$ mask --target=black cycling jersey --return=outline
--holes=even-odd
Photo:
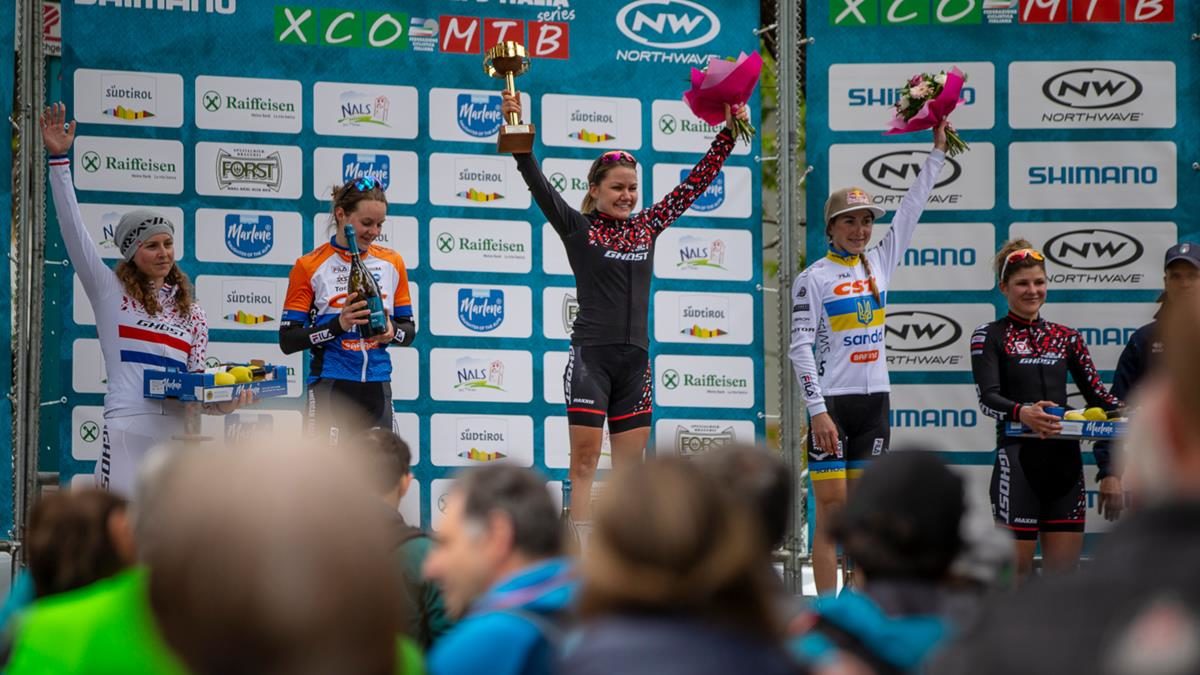
[[[1121,402],[1105,389],[1081,335],[1074,329],[1039,318],[1031,322],[1011,314],[976,329],[971,340],[972,368],[981,410],[998,421],[998,445],[1004,445],[1004,424],[1010,421],[1019,421],[1019,408],[1045,399],[1064,406],[1067,402],[1067,377],[1068,371],[1089,405],[1109,410],[1120,408]]]
[[[648,311],[654,241],[660,233],[677,219],[706,191],[734,147],[734,139],[726,128],[718,134],[708,152],[693,169],[686,180],[655,205],[626,219],[619,219],[594,211],[584,215],[567,204],[544,176],[532,154],[515,154],[521,173],[540,209],[563,241],[576,282],[579,311],[573,327],[571,344],[585,346],[632,344],[648,350]]]

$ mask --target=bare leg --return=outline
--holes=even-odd
[[[813,540],[812,552],[815,581],[818,594],[837,592],[837,552],[836,545],[828,532],[828,526],[831,520],[845,506],[847,495],[847,480],[833,478],[813,482],[816,510],[816,524]]]
[[[1076,570],[1080,559],[1084,537],[1082,533],[1066,532],[1051,532],[1041,534],[1044,568],[1047,573],[1051,574],[1068,573]]]
[[[1037,544],[1037,540],[1017,540],[1015,542],[1017,585],[1021,585],[1027,581],[1033,572],[1034,560]]]
[[[613,464],[614,468],[623,467],[629,464],[636,464],[642,462],[650,431],[650,427],[644,427],[610,435]]]
[[[601,452],[602,438],[602,429],[579,425],[570,425],[569,430],[571,450],[568,476],[571,482],[571,490],[570,507],[573,520],[582,521],[590,519],[591,491]]]

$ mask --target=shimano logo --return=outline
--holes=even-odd
[[[1159,177],[1158,167],[1153,166],[1033,166],[1028,169],[1029,185],[1153,185],[1158,183]]]
[[[665,49],[687,49],[701,46],[713,40],[720,33],[721,23],[716,13],[694,0],[636,0],[627,4],[617,12],[616,23],[619,30],[629,39],[644,46]]]
[[[932,427],[939,428],[962,427],[975,427],[978,423],[978,415],[976,411],[971,409],[899,409],[893,408],[889,413],[891,427],[917,428]]]
[[[862,175],[869,183],[885,189],[906,192],[919,175],[925,160],[930,153],[926,151],[897,151],[877,156],[868,161],[862,168]],[[954,159],[946,156],[945,167],[949,170],[947,176],[935,184],[935,189],[947,186],[958,180],[962,174],[962,166]]]
[[[847,96],[849,103],[849,107],[892,107],[901,99],[900,89],[889,87],[856,87],[848,89]],[[971,106],[976,102],[977,96],[976,88],[970,87],[964,87],[960,94],[964,106]]]
[[[1042,88],[1044,96],[1057,104],[1076,109],[1098,109],[1118,107],[1131,102],[1140,97],[1144,89],[1142,83],[1132,75],[1121,71],[1104,68],[1084,68],[1062,72],[1046,80]]]
[[[1124,346],[1136,331],[1136,328],[1108,327],[1104,328],[1090,327],[1084,327],[1077,330],[1089,347],[1102,346]]]
[[[273,218],[268,215],[252,215],[228,214],[225,218],[225,242],[228,250],[239,257],[249,259],[261,258],[271,251],[274,243],[273,232]]]
[[[1047,257],[1057,264],[1077,270],[1107,270],[1131,264],[1140,259],[1144,251],[1142,243],[1132,236],[1116,231],[1101,229],[1083,229],[1062,233],[1047,241],[1044,250]]]
[[[928,267],[973,266],[977,264],[977,254],[975,249],[971,248],[910,248],[905,251],[902,265],[910,267]]]
[[[887,345],[888,349],[899,352],[924,352],[940,350],[951,345],[963,335],[962,326],[955,320],[942,314],[918,310],[918,311],[891,312],[885,330],[889,338]]]

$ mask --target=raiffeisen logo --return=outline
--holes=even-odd
[[[342,178],[344,182],[354,181],[363,177],[369,176],[378,181],[385,192],[389,188],[390,182],[390,160],[386,154],[352,153],[344,153],[342,159],[343,173]]]
[[[680,261],[675,265],[680,268],[694,269],[706,267],[724,270],[726,247],[724,242],[720,239],[709,239],[693,236],[685,236],[680,240],[679,253]]]
[[[237,7],[237,0],[74,0],[75,6],[96,6],[100,8],[123,9],[135,9],[141,11],[167,11],[200,12],[228,15],[235,14]]]
[[[503,123],[503,117],[501,111],[501,97],[493,95],[482,95],[461,93],[457,98],[457,120],[460,130],[471,136],[479,138],[485,138],[496,134]]]
[[[455,389],[461,391],[491,390],[498,391],[505,391],[503,387],[504,377],[504,362],[498,359],[490,362],[484,360],[464,357],[456,360],[455,365]]]
[[[618,10],[615,21],[623,36],[646,49],[619,49],[616,56],[618,60],[634,62],[644,61],[703,65],[707,60],[707,54],[683,51],[702,47],[716,38],[721,30],[720,20],[716,13],[694,0],[634,0]]]

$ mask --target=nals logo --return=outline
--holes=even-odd
[[[346,91],[339,96],[339,104],[340,118],[337,123],[344,127],[360,127],[370,125],[386,127],[391,127],[387,122],[390,108],[390,99],[385,95],[372,96],[366,93],[354,91]]]
[[[579,313],[579,303],[576,296],[568,293],[563,296],[561,308],[561,314],[564,332],[568,335],[571,335],[573,331],[573,325]]]
[[[907,150],[888,153],[871,158],[862,168],[862,176],[873,185],[890,190],[906,192],[918,176],[929,153],[928,151]],[[945,167],[949,169],[948,175],[935,184],[935,189],[944,187],[953,183],[962,175],[962,166],[955,160],[946,156]]]
[[[1127,234],[1111,230],[1101,229],[1082,229],[1062,233],[1048,240],[1044,248],[1046,255],[1051,261],[1068,268],[1089,271],[1113,269],[1134,263],[1141,258],[1145,248],[1139,240]]]
[[[729,311],[728,302],[721,297],[685,296],[679,300],[679,315],[680,333],[700,340],[707,340],[727,335],[729,326]]]
[[[216,163],[217,183],[219,188],[224,190],[236,187],[247,187],[254,188],[263,187],[278,193],[282,182],[283,164],[279,151],[268,153],[261,150],[249,148],[235,148],[231,151],[222,148],[217,152]]]
[[[502,200],[507,189],[506,182],[507,169],[502,161],[474,159],[476,160],[456,160],[455,165],[456,197],[469,202],[482,203]]]
[[[725,174],[722,170],[716,176],[706,190],[692,204],[691,209],[698,212],[711,212],[722,206],[726,199],[726,187]],[[691,171],[689,168],[680,171],[680,183],[686,182]]]
[[[616,102],[584,101],[571,99],[567,107],[566,127],[569,131],[568,137],[586,143],[599,143],[616,140],[617,120],[617,106]]]
[[[1078,109],[1101,109],[1118,107],[1132,102],[1140,97],[1144,89],[1143,84],[1136,77],[1118,70],[1103,68],[1084,68],[1066,71],[1053,76],[1044,82],[1042,90],[1045,97],[1062,106]]]
[[[694,424],[689,426],[677,426],[675,437],[675,447],[678,454],[684,457],[692,457],[735,444],[738,440],[732,425],[722,430],[719,425],[705,424]]]
[[[503,385],[505,364],[499,359],[489,362],[485,360],[468,357],[463,357],[456,360],[455,365],[455,373],[456,381],[454,388],[460,391],[478,391],[482,390],[505,391]]]
[[[233,213],[225,215],[225,243],[228,250],[236,256],[247,259],[254,259],[263,257],[273,249],[274,239],[274,220],[272,216],[264,214],[249,214]]]
[[[496,134],[503,123],[501,108],[501,96],[460,93],[457,98],[457,122],[460,130],[469,135],[478,138],[485,138]]]
[[[505,299],[504,292],[499,289],[483,289],[461,288],[458,291],[458,317],[461,324],[465,327],[476,332],[489,332],[495,330],[503,323],[505,316]]]
[[[103,100],[102,115],[128,121],[151,118],[156,116],[156,99],[157,87],[154,77],[129,74],[109,74],[102,76]]]
[[[940,350],[953,344],[964,334],[961,325],[953,319],[941,314],[925,311],[903,311],[890,313],[886,327],[887,349],[897,352],[926,352]]]
[[[616,17],[617,28],[629,39],[644,46],[663,49],[687,49],[704,45],[712,40],[719,34],[721,26],[718,16],[711,10],[692,0],[636,0],[627,4],[618,11]]]
[[[101,219],[101,227],[102,239],[99,243],[100,247],[111,252],[116,252],[119,250],[115,241],[115,230],[123,214],[119,212],[109,211],[102,214]]]
[[[458,418],[457,423],[457,443],[458,457],[474,462],[490,462],[500,460],[509,456],[508,438],[509,430],[507,421],[501,419],[476,417],[474,418]]]
[[[720,239],[707,239],[691,235],[680,238],[679,251],[680,260],[675,267],[686,269],[712,268],[724,270],[726,247],[725,243]]]
[[[384,191],[388,190],[390,183],[390,159],[386,154],[354,153],[344,153],[342,160],[343,173],[342,178],[344,182],[351,182],[367,176],[373,178],[380,184]]]

